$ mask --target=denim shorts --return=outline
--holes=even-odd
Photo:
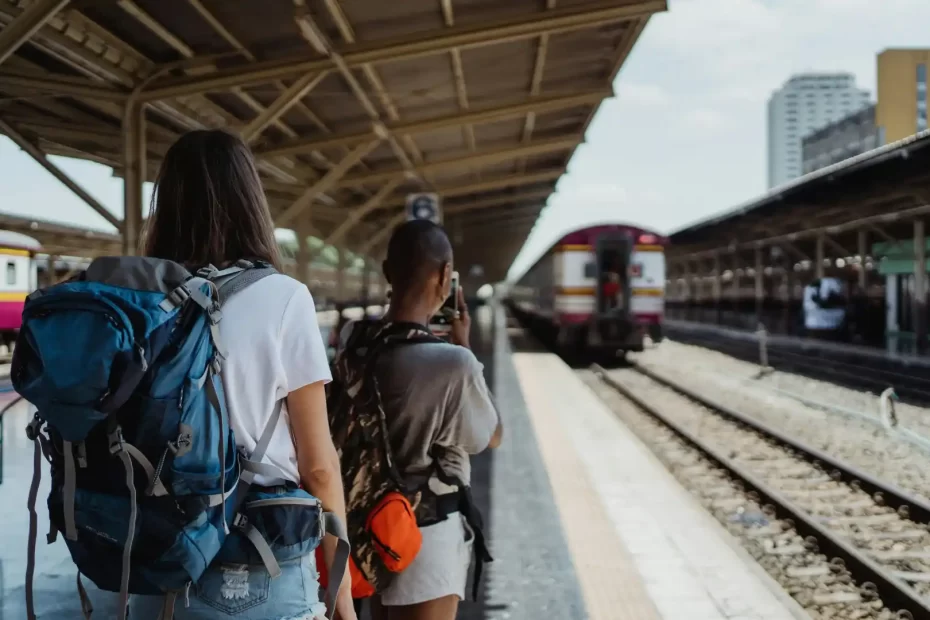
[[[312,553],[298,559],[281,563],[281,575],[273,580],[263,565],[218,565],[210,567],[202,576],[197,584],[191,586],[188,597],[180,592],[175,604],[174,620],[213,620],[231,618],[243,620],[323,620],[326,606],[321,602],[315,557]],[[145,596],[133,595],[130,599],[130,620],[158,620],[165,600],[164,596]]]

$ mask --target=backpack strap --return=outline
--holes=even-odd
[[[278,273],[275,268],[261,261],[252,262],[241,260],[226,269],[216,271],[208,276],[209,280],[215,283],[218,288],[218,300],[221,307],[232,297],[252,284],[268,276]]]
[[[256,476],[263,475],[285,482],[284,474],[276,466],[262,462],[281,415],[284,399],[277,402],[257,444],[249,458],[239,460],[242,471],[234,507],[235,516],[232,524],[239,528],[256,549],[271,577],[275,578],[281,574],[281,569],[268,543],[258,530],[239,511]],[[328,534],[337,537],[337,548],[330,570],[331,575],[340,575],[339,579],[331,579],[327,588],[327,618],[331,618],[335,609],[335,602],[349,558],[350,548],[345,525],[338,516],[330,512],[322,512],[324,535]],[[301,500],[270,500],[274,503],[288,503]]]

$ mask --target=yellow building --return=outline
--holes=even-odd
[[[883,136],[885,144],[897,141],[927,129],[927,95],[928,67],[930,67],[930,49],[889,49],[880,53],[877,58],[877,102],[875,116],[875,121]]]

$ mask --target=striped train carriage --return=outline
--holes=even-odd
[[[510,289],[509,302],[513,309],[565,352],[584,353],[609,353],[642,350],[645,336],[649,335],[653,341],[661,341],[666,276],[664,250],[668,240],[663,236],[631,225],[611,224],[586,228],[566,234],[547,251]]]
[[[35,255],[42,250],[38,241],[28,236],[10,231],[0,230],[0,268],[3,274],[0,278],[0,341],[8,347],[12,345],[20,328],[23,308],[26,296],[37,288],[37,269]]]

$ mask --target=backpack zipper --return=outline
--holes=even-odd
[[[56,311],[75,310],[82,310],[104,314],[117,326],[132,332],[133,324],[124,311],[113,302],[101,296],[90,298],[85,293],[61,293],[51,297],[41,297],[37,299],[24,309],[24,318],[35,315],[46,316]]]

